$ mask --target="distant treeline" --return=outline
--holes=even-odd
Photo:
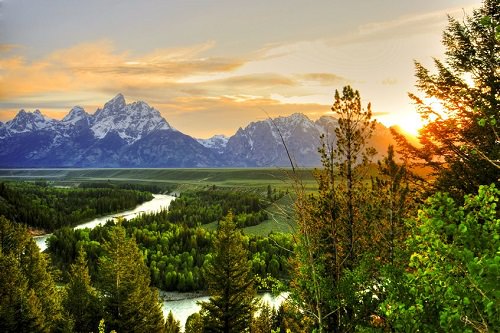
[[[25,182],[6,182],[0,184],[0,214],[15,222],[25,224],[31,227],[52,231],[65,226],[73,226],[95,217],[133,208],[139,204],[152,199],[151,193],[136,190],[112,188],[57,188],[48,186],[42,182],[33,183]]]
[[[79,184],[78,188],[101,188],[118,189],[133,190],[153,193],[156,194],[161,193],[166,191],[169,192],[171,191],[171,187],[167,186],[160,186],[153,184],[148,184],[126,183],[119,183],[109,181],[105,182],[84,182]]]
[[[209,189],[186,192],[170,204],[168,218],[170,222],[186,224],[187,226],[192,227],[219,221],[228,214],[231,210],[236,222],[239,227],[244,227],[257,225],[268,219],[268,213],[263,209],[270,204],[270,199],[275,200],[279,199],[283,195],[281,192],[277,195],[264,197],[254,192],[245,192],[226,189],[221,189],[214,186]]]

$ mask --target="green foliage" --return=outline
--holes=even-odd
[[[500,221],[498,211],[499,190],[494,186],[480,186],[477,196],[467,195],[463,206],[458,206],[449,195],[439,193],[429,198],[419,215],[411,237],[407,241],[410,252],[407,271],[396,280],[390,281],[389,287],[390,293],[382,308],[390,323],[396,330],[409,331],[419,330],[425,332],[486,332],[500,327],[500,292],[498,288],[498,282],[500,259]]]
[[[500,118],[499,105],[500,74],[498,70],[500,63],[500,42],[497,36],[500,24],[500,7],[497,0],[484,0],[481,8],[474,10],[472,15],[459,20],[450,17],[448,26],[443,35],[443,44],[445,48],[446,63],[435,60],[437,72],[433,74],[419,63],[416,63],[417,85],[423,96],[409,95],[414,101],[423,120],[427,122],[419,136],[421,147],[414,147],[408,145],[414,156],[422,160],[425,165],[433,169],[436,176],[435,189],[439,191],[447,191],[457,200],[462,200],[465,194],[475,193],[480,185],[498,181],[498,175],[500,167]],[[442,106],[442,110],[433,106],[436,101]]]
[[[88,269],[86,257],[84,250],[80,249],[75,263],[70,266],[70,273],[69,282],[66,286],[66,294],[63,300],[63,305],[65,309],[71,317],[74,322],[75,332],[92,332],[98,327],[99,322],[103,315],[101,304],[97,290],[92,286]]]
[[[267,214],[263,209],[268,203],[264,202],[263,198],[256,193],[237,191],[213,187],[208,190],[191,191],[185,192],[177,199],[170,204],[169,209],[169,221],[173,223],[184,224],[193,227],[218,221],[222,219],[227,215],[229,211],[232,211],[238,226],[242,227],[256,225],[268,218]]]
[[[148,193],[129,190],[100,188],[101,189],[55,188],[44,185],[22,182],[10,183],[0,183],[0,213],[15,222],[26,224],[32,227],[39,228],[50,231],[66,226],[72,226],[98,216],[133,208],[137,205],[148,200],[152,199],[152,195]]]
[[[179,333],[181,332],[180,323],[179,321],[175,319],[172,313],[172,311],[170,311],[166,319],[163,332],[166,333]]]
[[[383,263],[387,263],[391,265],[397,265],[398,254],[404,247],[404,242],[408,235],[408,229],[404,223],[404,219],[409,217],[415,208],[417,199],[420,195],[415,189],[410,187],[410,181],[415,181],[416,177],[408,169],[406,165],[401,165],[396,162],[393,146],[389,146],[387,154],[381,161],[378,161],[378,174],[373,181],[373,195],[377,197],[377,200],[373,200],[375,207],[373,216],[376,217],[379,222],[378,232],[373,240],[378,246],[372,254],[381,258]]]
[[[201,312],[203,319],[205,332],[249,332],[250,325],[255,308],[255,291],[245,248],[243,246],[243,237],[233,221],[233,217],[230,212],[227,217],[219,223],[216,237],[213,246],[213,258],[206,271],[206,277],[210,297],[209,301],[200,303],[202,308]]]
[[[157,290],[150,288],[150,280],[149,273],[138,247],[133,239],[126,238],[125,231],[122,227],[118,226],[111,230],[109,241],[104,243],[105,256],[100,258],[99,267],[99,287],[104,309],[106,323],[113,329],[119,332],[129,331],[134,332],[157,332],[163,330],[163,316]]]
[[[72,322],[64,318],[61,303],[61,293],[56,287],[53,276],[50,271],[49,263],[45,254],[40,253],[37,246],[24,227],[11,222],[0,215],[0,331],[5,332],[54,332],[71,330]]]
[[[336,332],[352,330],[359,325],[366,323],[371,312],[376,307],[372,302],[373,290],[365,290],[375,282],[377,277],[373,268],[375,262],[372,256],[380,238],[376,207],[369,184],[364,179],[372,149],[365,146],[373,130],[375,124],[371,119],[370,105],[366,110],[361,107],[360,94],[348,86],[343,89],[342,96],[336,91],[334,104],[332,109],[339,117],[339,126],[336,130],[336,145],[323,136],[323,146],[319,149],[323,166],[323,170],[317,170],[315,174],[318,182],[318,195],[307,195],[302,187],[298,186],[296,208],[299,230],[299,242],[295,250],[293,278],[291,286],[291,297],[303,312],[314,321],[314,327],[320,332]]]
[[[107,182],[83,182],[79,184],[78,188],[105,188],[114,189],[131,190],[144,192],[157,193],[161,193],[165,191],[165,188],[159,186],[155,184],[147,184],[125,183],[118,183],[109,181]],[[171,190],[171,188],[168,188],[167,191]]]
[[[258,311],[259,311],[258,315],[252,318],[251,327],[251,333],[268,333],[273,330],[278,329],[277,324],[276,318],[277,314],[275,310],[265,303],[260,305]]]
[[[198,313],[194,313],[187,318],[185,325],[185,332],[188,333],[203,333],[203,320],[200,314]]]
[[[174,224],[169,221],[169,214],[165,211],[159,213],[140,216],[130,221],[123,221],[122,224],[128,234],[136,239],[150,273],[152,284],[161,289],[171,291],[191,291],[205,289],[206,283],[203,274],[206,265],[211,259],[211,245],[213,233],[201,228],[191,228],[184,224]],[[97,227],[91,230],[65,228],[55,231],[48,241],[48,250],[54,263],[63,271],[68,270],[70,264],[74,262],[79,249],[83,248],[87,254],[91,276],[95,280],[98,258],[103,256],[102,243],[109,239],[109,230],[113,223],[103,227]],[[245,236],[244,241],[249,251],[248,259],[252,261],[252,274],[262,276],[261,281],[268,276],[274,279],[284,279],[288,277],[288,259],[293,248],[292,238],[289,234],[272,233],[267,237]],[[259,283],[258,287],[262,289],[269,289],[269,287]]]

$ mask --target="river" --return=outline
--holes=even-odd
[[[127,220],[129,220],[141,214],[150,213],[154,213],[159,211],[168,207],[171,201],[175,199],[175,197],[168,195],[154,194],[152,200],[143,203],[139,205],[134,209],[113,214],[97,218],[90,221],[76,226],[75,229],[87,228],[91,229],[101,224],[105,224],[107,220],[113,219],[118,217],[122,217]],[[46,241],[52,234],[44,234],[46,235],[37,236],[33,237],[42,252],[47,248]]]
[[[186,319],[192,314],[199,311],[200,307],[196,302],[208,300],[208,296],[202,296],[190,293],[166,292],[160,292],[163,299],[162,308],[165,318],[171,310],[176,319],[180,321],[183,330]],[[167,209],[171,201],[175,199],[175,196],[155,194],[153,199],[142,204],[131,210],[100,217],[76,226],[75,229],[86,228],[92,229],[98,225],[106,223],[106,221],[119,217],[129,220],[141,214],[158,212],[163,209]],[[263,301],[277,308],[283,301],[286,297],[286,293],[274,296],[269,293],[263,294],[259,294],[259,298]],[[52,234],[45,234],[45,235],[33,237],[42,252],[47,248],[46,241]]]
[[[163,309],[164,317],[166,318],[170,310],[176,319],[180,321],[182,330],[184,330],[185,323],[188,317],[192,314],[199,311],[202,308],[196,303],[202,301],[206,301],[210,298],[207,296],[199,296],[195,294],[185,293],[186,294],[175,292],[161,292],[161,296],[165,299],[170,299],[172,300],[163,301],[162,311]],[[269,293],[265,293],[261,294],[258,294],[258,298],[263,302],[273,307],[277,310],[283,301],[287,299],[288,293],[282,293],[276,296]]]

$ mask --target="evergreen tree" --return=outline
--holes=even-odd
[[[499,94],[500,80],[500,5],[498,0],[484,0],[482,7],[460,21],[450,17],[448,26],[443,35],[443,44],[446,49],[446,61],[434,60],[438,72],[434,75],[420,63],[416,63],[417,86],[424,96],[410,95],[426,125],[421,129],[419,137],[421,147],[414,147],[406,143],[407,148],[427,166],[432,168],[436,177],[435,190],[450,192],[456,200],[462,200],[465,194],[475,193],[480,185],[499,181],[500,159],[500,98]]]
[[[198,313],[194,313],[187,318],[185,325],[185,333],[203,333],[203,320],[200,314]]]
[[[55,284],[54,279],[49,269],[49,264],[45,254],[39,252],[39,248],[27,231],[25,227],[13,223],[0,215],[0,331],[5,332],[48,332],[67,331],[71,330],[71,322],[64,318],[61,305],[61,295]]]
[[[251,333],[270,333],[272,330],[277,328],[276,326],[275,328],[276,311],[272,308],[266,303],[265,303],[259,307],[260,311],[258,315],[253,317],[251,327]]]
[[[135,241],[126,237],[124,227],[116,226],[110,231],[110,239],[103,245],[106,255],[100,259],[99,267],[100,283],[100,290],[102,294],[106,325],[118,332],[159,332],[163,330],[164,322],[157,289],[150,288],[150,278],[149,271],[144,263],[142,255]]]
[[[379,199],[375,201],[377,207],[379,224],[378,231],[378,236],[373,240],[380,245],[379,250],[375,253],[386,263],[392,265],[396,265],[396,253],[402,249],[407,236],[408,232],[404,219],[410,216],[416,204],[417,199],[420,195],[415,189],[410,187],[410,181],[416,178],[407,168],[405,164],[401,165],[396,162],[395,158],[394,147],[390,145],[386,156],[380,161],[378,161],[378,174],[373,183],[373,195]]]
[[[202,315],[204,323],[204,332],[249,332],[251,322],[255,307],[255,291],[251,274],[251,267],[247,259],[248,255],[243,245],[243,236],[233,220],[232,212],[226,218],[219,223],[216,238],[213,245],[213,259],[207,268],[206,277],[210,298],[208,302],[202,302]]]
[[[90,277],[85,253],[81,247],[76,260],[70,267],[70,273],[69,282],[66,288],[66,295],[63,301],[63,305],[65,309],[70,315],[73,321],[76,332],[90,332],[94,331],[98,328],[99,322],[102,317],[102,310],[100,306],[100,302],[97,291],[91,284]]]
[[[180,321],[176,320],[173,315],[171,310],[169,313],[165,322],[164,331],[162,332],[167,333],[179,333],[181,332]]]
[[[296,210],[299,229],[299,241],[295,251],[294,266],[294,276],[292,282],[292,297],[306,315],[313,319],[318,332],[337,332],[353,330],[357,325],[365,323],[370,314],[376,307],[373,303],[373,290],[368,290],[367,285],[373,285],[375,277],[371,266],[373,262],[371,255],[376,244],[376,210],[372,202],[371,192],[366,181],[368,162],[375,150],[365,146],[376,124],[371,119],[370,104],[366,109],[362,108],[359,92],[348,86],[342,90],[342,97],[337,90],[332,110],[339,116],[339,125],[336,129],[336,141],[335,145],[324,137],[320,151],[323,169],[315,172],[318,183],[319,195],[307,195],[301,186],[297,186],[298,196],[296,203]]]

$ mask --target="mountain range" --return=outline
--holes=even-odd
[[[239,128],[232,137],[217,135],[209,139],[196,139],[175,129],[161,116],[160,112],[141,101],[127,104],[123,95],[118,94],[93,114],[87,113],[83,108],[76,106],[61,120],[50,119],[37,110],[33,112],[19,111],[15,118],[5,123],[0,122],[0,167],[8,168],[77,167],[256,167],[290,166],[282,138],[296,164],[304,167],[321,165],[317,149],[320,144],[320,135],[325,132],[330,139],[335,139],[334,129],[337,125],[337,119],[325,115],[314,122],[302,114],[296,113],[289,116],[253,122],[244,128]],[[388,144],[393,143],[389,129],[378,123],[370,144],[381,153],[385,153]]]

